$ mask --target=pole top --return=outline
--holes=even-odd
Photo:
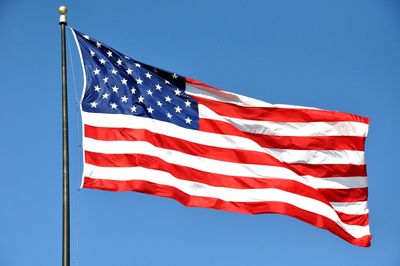
[[[60,14],[59,24],[67,24],[66,15],[66,14],[68,10],[66,6],[60,6],[58,10]]]
[[[60,6],[59,8],[59,12],[61,15],[65,15],[66,14],[68,10],[66,6]]]

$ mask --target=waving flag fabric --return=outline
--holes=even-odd
[[[364,158],[364,145],[368,130],[369,119],[352,114],[288,105],[275,105],[215,88],[201,82],[139,62],[88,36],[73,30],[82,61],[85,79],[81,106],[84,134],[83,138],[84,160],[83,187],[113,191],[134,191],[172,198],[187,206],[211,208],[248,214],[273,213],[288,215],[329,231],[355,245],[369,246],[371,238],[368,221],[366,164]]]

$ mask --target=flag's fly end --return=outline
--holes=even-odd
[[[66,15],[66,14],[68,10],[66,6],[60,6],[58,10],[59,10],[60,16],[59,20],[59,24],[67,24]]]

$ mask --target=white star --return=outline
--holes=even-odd
[[[165,84],[169,84],[171,83],[167,80],[165,80]]]
[[[133,105],[131,108],[131,112],[136,112],[137,108],[137,107]]]
[[[185,120],[186,125],[187,124],[190,124],[192,120],[192,118],[191,120],[188,116]]]
[[[147,89],[147,94],[151,96],[153,95],[153,92],[149,89],[148,91]]]
[[[140,67],[142,66],[138,63],[135,63],[135,67],[141,68]]]
[[[180,96],[181,90],[180,91],[177,87],[175,91],[174,89],[175,95]]]
[[[157,90],[161,91],[161,87],[162,88],[158,83],[156,86],[156,90]]]
[[[103,58],[99,60],[102,65],[103,63],[103,66],[106,62],[106,60],[104,60]]]
[[[172,77],[173,79],[177,79],[178,77],[176,73],[173,73]]]
[[[188,100],[185,101],[185,106],[188,107],[190,107],[191,102]]]
[[[172,116],[168,111],[167,116],[167,117],[171,119],[172,117]]]
[[[114,85],[112,88],[113,92],[118,93],[119,88],[118,87]]]
[[[138,84],[142,85],[143,81],[143,79],[142,81],[139,77],[139,79],[136,79],[137,84]]]
[[[112,57],[112,52],[110,51],[107,52],[108,57]]]
[[[107,99],[109,96],[109,94],[108,93],[104,93],[102,96],[103,99]]]
[[[123,56],[127,59],[129,60],[131,59],[127,56]]]
[[[100,71],[100,70],[96,68],[93,72],[94,72],[95,75],[99,75]]]
[[[131,91],[132,94],[135,94],[136,90],[136,88],[132,87],[130,91]]]
[[[84,35],[83,37],[88,40],[90,40],[90,37],[88,35]]]
[[[98,48],[100,48],[102,44],[100,42],[96,42],[97,49]]]
[[[91,50],[90,51],[91,57],[94,57],[95,56],[95,52]]]
[[[129,68],[126,70],[127,74],[130,74],[128,75],[132,74],[133,70]]]
[[[144,101],[144,97],[142,96],[141,95],[138,99],[139,102],[143,103]]]
[[[114,69],[113,68],[111,72],[115,75],[119,72],[118,71]]]
[[[108,77],[104,77],[103,79],[104,83],[107,83],[109,78]]]
[[[99,92],[101,88],[97,85],[95,87],[94,85],[95,91]]]
[[[147,78],[151,79],[152,75],[148,72],[145,74]]]
[[[127,102],[128,98],[124,95],[125,96],[121,97],[121,101],[123,102]]]
[[[182,110],[178,105],[176,108],[175,106],[175,112],[177,113],[181,113],[181,109]]]
[[[110,104],[112,109],[117,109],[117,105],[118,106],[116,103],[112,103]]]
[[[121,66],[123,61],[120,59],[118,59],[117,62],[117,64]]]
[[[127,85],[127,80],[125,79],[123,79],[121,80],[122,84]]]
[[[151,106],[147,108],[147,111],[152,114],[154,110]]]
[[[98,104],[98,102],[97,104],[94,100],[91,104],[91,108],[96,108]]]
[[[157,101],[157,105],[161,107],[162,107],[162,103],[159,101]]]
[[[166,96],[165,99],[166,102],[171,102],[171,98],[168,96]]]

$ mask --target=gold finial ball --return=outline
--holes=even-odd
[[[61,15],[65,15],[66,14],[68,10],[66,6],[60,6],[59,8],[59,12]]]

